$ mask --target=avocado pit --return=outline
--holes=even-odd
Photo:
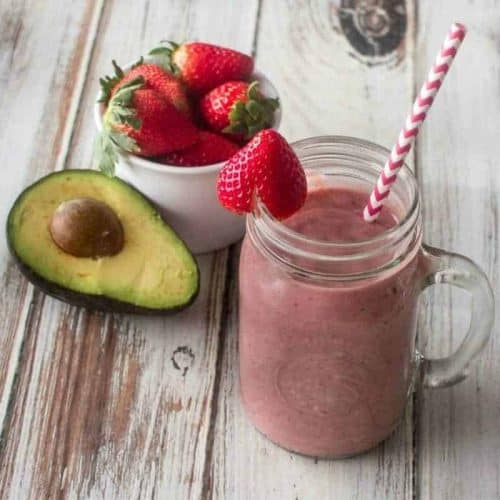
[[[63,251],[76,257],[89,258],[95,258],[115,255],[122,250],[124,243],[124,233],[122,225],[116,213],[104,202],[91,198],[76,198],[62,202],[55,211],[50,222],[49,230],[54,243]]]

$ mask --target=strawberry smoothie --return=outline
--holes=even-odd
[[[304,454],[322,457],[343,457],[370,449],[389,435],[401,419],[412,382],[416,325],[417,298],[420,291],[418,241],[406,242],[403,248],[373,252],[366,259],[356,259],[356,251],[333,264],[327,271],[344,278],[325,280],[313,272],[326,272],[321,259],[311,264],[301,251],[279,263],[264,247],[250,221],[240,260],[240,375],[243,404],[249,416],[258,429],[280,446]],[[370,224],[364,222],[362,213],[368,193],[347,187],[328,187],[310,191],[304,207],[285,222],[287,227],[305,236],[300,250],[316,252],[318,242],[350,243],[363,242],[382,236],[396,224],[401,216],[394,207],[386,206],[377,221]],[[354,278],[351,273],[365,273]],[[377,239],[371,248],[381,244]],[[342,246],[338,252],[349,252]],[[378,267],[381,271],[369,272]],[[302,271],[307,262],[308,270]]]

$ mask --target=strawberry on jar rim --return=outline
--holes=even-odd
[[[181,78],[191,91],[198,94],[206,93],[222,83],[232,80],[247,80],[253,72],[254,64],[252,57],[235,50],[201,42],[192,42],[180,44],[168,41],[168,44],[153,49],[149,54],[163,58],[165,67]]]
[[[168,165],[183,166],[202,166],[215,164],[227,160],[235,154],[241,148],[225,137],[210,131],[200,131],[198,141],[193,145],[186,149],[167,154],[159,159],[160,162]]]
[[[226,209],[238,213],[250,212],[254,208],[255,196],[257,195],[273,216],[279,219],[285,219],[300,209],[304,204],[307,194],[307,185],[305,173],[296,154],[284,138],[275,129],[268,129],[258,132],[250,142],[226,162],[219,174],[217,185],[217,193],[219,201]]]
[[[230,81],[220,85],[206,94],[200,101],[200,111],[205,121],[213,130],[232,135],[238,138],[249,139],[259,131],[272,126],[274,119],[274,114],[279,105],[279,100],[275,98],[267,98],[259,91],[259,83],[255,81],[249,84],[243,81]]]

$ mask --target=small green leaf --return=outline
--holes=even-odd
[[[274,98],[268,98],[261,94],[258,88],[258,82],[256,81],[250,84],[247,90],[247,94],[248,98],[245,103],[239,101],[234,103],[229,113],[229,117],[230,125],[223,130],[223,132],[243,135],[246,139],[250,138],[257,132],[272,125],[275,110],[279,107],[279,100]]]
[[[113,89],[120,81],[124,77],[124,72],[116,62],[114,59],[112,63],[115,73],[113,76],[105,76],[99,80],[101,88],[101,96],[98,101],[99,102],[108,103]]]
[[[144,58],[142,55],[136,62],[132,64],[131,69],[133,69],[143,64],[144,64]]]
[[[126,134],[121,132],[111,131],[109,134],[111,140],[117,145],[121,148],[128,152],[135,153],[139,152],[139,148],[135,140],[130,137]]]
[[[249,100],[246,104],[245,106],[246,110],[253,119],[258,120],[262,115],[262,106],[257,102],[253,100]]]
[[[136,110],[131,106],[133,96],[135,91],[142,87],[144,80],[141,76],[124,85],[120,88],[110,101],[105,116],[105,120],[112,128],[113,124],[124,125],[129,125],[136,130],[140,129],[141,125],[141,121],[137,116]]]
[[[121,104],[129,104],[132,98],[134,92],[143,86],[145,82],[144,78],[142,76],[138,76],[138,77],[128,82],[118,89],[118,90],[111,100],[110,105],[114,102],[117,102]]]
[[[102,131],[96,138],[94,145],[94,163],[100,171],[111,177],[114,175],[115,165],[117,159],[117,155],[109,136],[105,131]]]
[[[262,98],[262,95],[259,90],[259,82],[257,81],[253,81],[249,86],[247,92],[247,94],[250,100],[258,100]]]
[[[248,132],[247,136],[250,137],[251,137],[259,131],[263,129],[263,128],[261,125],[257,124],[253,125],[250,125],[248,128]]]
[[[130,108],[118,105],[114,107],[118,110],[120,115],[121,116],[125,118],[128,117],[137,115],[135,109]]]
[[[280,106],[279,98],[270,98],[265,101],[265,105],[269,107],[273,111],[277,110]]]
[[[179,74],[180,72],[179,68],[173,63],[173,58],[175,51],[181,46],[175,42],[162,40],[161,45],[152,49],[149,53],[149,55],[156,56],[158,57],[158,64],[164,68],[167,71],[173,74]]]
[[[112,60],[112,64],[115,70],[115,73],[116,77],[121,78],[123,78],[124,74],[123,70],[121,68],[116,62],[115,60]]]
[[[139,130],[141,127],[142,123],[140,119],[136,116],[129,116],[124,119],[125,123],[126,123],[131,126],[134,130]]]
[[[222,130],[225,133],[242,134],[246,134],[247,130],[247,126],[242,123],[234,123],[229,125]]]
[[[170,49],[164,46],[160,46],[153,49],[149,52],[149,55],[170,55],[171,52]]]
[[[244,103],[239,101],[233,105],[230,115],[231,118],[234,118],[234,120],[238,120],[243,119],[246,113],[246,108]]]
[[[116,148],[119,147],[129,152],[135,153],[139,151],[139,147],[134,139],[130,137],[124,132],[113,130],[117,126],[129,125],[136,130],[140,129],[142,124],[138,116],[136,111],[132,106],[132,99],[135,91],[141,88],[144,83],[144,78],[140,76],[122,86],[109,101],[106,111],[103,117],[103,130],[96,139],[94,150],[94,160],[99,169],[108,175],[114,175],[115,164],[118,160]]]

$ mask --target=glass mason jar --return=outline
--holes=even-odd
[[[374,237],[353,243],[311,239],[273,218],[260,201],[247,219],[247,233],[243,244],[240,262],[239,309],[240,383],[244,408],[255,426],[270,439],[284,448],[307,455],[332,458],[348,456],[368,450],[386,438],[400,422],[416,376],[420,371],[424,386],[439,387],[455,384],[465,378],[469,365],[488,340],[493,322],[494,310],[492,290],[484,273],[467,258],[423,245],[420,201],[417,183],[411,171],[404,165],[387,201],[402,208],[397,224]],[[388,150],[370,142],[346,137],[320,137],[298,141],[293,146],[307,172],[309,192],[331,186],[346,186],[369,194],[389,154]],[[448,358],[429,360],[415,350],[418,296],[428,285],[447,283],[467,290],[473,297],[470,328],[458,350]]]

